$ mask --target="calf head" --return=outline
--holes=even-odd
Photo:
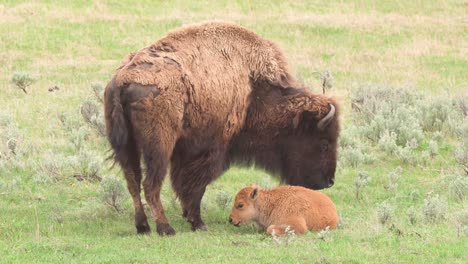
[[[241,189],[237,195],[236,194],[234,205],[231,211],[229,222],[236,226],[248,224],[254,221],[257,217],[257,210],[254,205],[259,193],[259,188],[255,186],[251,186]]]

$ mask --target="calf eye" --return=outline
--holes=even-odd
[[[239,209],[243,208],[243,204],[238,204],[237,207]]]

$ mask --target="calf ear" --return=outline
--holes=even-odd
[[[250,198],[253,200],[255,200],[257,198],[258,192],[258,187],[255,187],[250,194]]]

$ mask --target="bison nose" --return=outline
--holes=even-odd
[[[333,186],[334,184],[334,179],[330,179],[329,182],[328,188],[329,186],[329,188]]]
[[[229,221],[229,223],[233,224],[232,223],[232,218],[230,216]]]

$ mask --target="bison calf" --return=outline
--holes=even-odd
[[[252,222],[257,223],[260,229],[265,230],[269,234],[281,235],[285,233],[285,229],[289,226],[290,230],[294,230],[295,234],[303,234],[308,230],[319,230],[327,228],[325,227],[336,228],[338,221],[338,216],[335,206],[329,197],[322,193],[298,186],[284,186],[269,190],[261,190],[259,187],[253,186],[242,188],[236,196],[233,208],[231,212],[229,221],[236,226],[248,224]]]

